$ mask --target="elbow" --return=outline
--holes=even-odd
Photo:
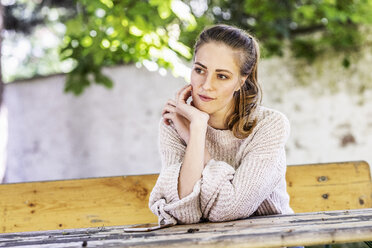
[[[236,209],[231,208],[231,209],[225,211],[221,211],[215,212],[216,211],[211,211],[208,217],[208,220],[212,222],[222,222],[229,221],[246,218],[250,216],[254,213],[253,209],[251,209],[248,211],[241,212]]]
[[[233,220],[237,219],[229,215],[210,215],[208,218],[209,221],[212,222],[224,222]]]
[[[177,204],[171,204],[167,206],[164,206],[162,213],[163,217],[167,218],[171,218],[177,221],[177,223],[182,224],[192,224],[199,223],[202,216],[202,214],[200,208],[195,204],[188,205],[176,203]]]
[[[201,216],[201,215],[199,216],[193,216],[190,218],[191,217],[181,218],[175,218],[177,219],[177,223],[182,224],[195,224],[200,222]]]
[[[229,211],[211,211],[207,217],[209,221],[214,222],[222,222],[229,221],[237,219],[235,215],[234,215]]]
[[[177,220],[177,223],[182,224],[192,224],[199,223],[202,216],[200,209],[195,206],[191,206],[187,207],[183,206],[180,206],[180,208],[176,208],[166,212],[175,219]]]

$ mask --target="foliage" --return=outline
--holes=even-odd
[[[346,53],[342,63],[345,67],[349,67],[348,53],[355,51],[362,45],[363,37],[359,30],[359,26],[372,23],[372,0],[280,0],[276,1],[264,0],[196,0],[185,1],[175,0],[136,0],[117,1],[109,0],[79,0],[80,11],[75,19],[71,20],[67,23],[67,32],[65,38],[65,45],[61,52],[63,59],[72,59],[76,61],[77,66],[68,76],[66,90],[79,94],[90,84],[91,79],[97,83],[112,87],[112,81],[100,71],[103,66],[125,63],[139,62],[152,70],[156,70],[160,68],[171,68],[176,75],[183,74],[178,72],[176,68],[182,68],[182,62],[179,58],[190,60],[192,56],[192,46],[196,36],[205,25],[219,22],[235,25],[248,30],[260,40],[263,45],[264,56],[277,55],[282,55],[286,41],[290,41],[290,47],[294,56],[300,58],[307,58],[310,62],[319,54],[327,50],[332,49]],[[200,7],[204,2],[204,11],[200,12]],[[199,5],[199,10],[194,7]]]
[[[275,55],[282,56],[288,47],[295,58],[304,58],[311,62],[323,52],[333,50],[345,55],[340,63],[345,67],[350,67],[349,55],[363,46],[365,34],[360,29],[372,23],[372,0],[230,0],[87,0],[70,0],[66,1],[50,0],[37,0],[41,3],[36,5],[35,1],[17,0],[15,4],[5,6],[5,29],[29,33],[36,24],[46,25],[52,30],[50,17],[52,8],[58,7],[58,19],[53,22],[65,23],[66,30],[59,54],[62,62],[55,61],[55,51],[49,46],[36,60],[31,56],[36,53],[30,49],[32,55],[23,60],[30,61],[26,67],[14,66],[24,73],[36,73],[44,75],[50,71],[45,65],[50,64],[53,71],[68,72],[65,90],[79,95],[93,82],[110,87],[114,86],[111,79],[102,73],[101,69],[105,66],[133,63],[146,66],[149,70],[163,72],[170,68],[175,76],[184,76],[188,69],[183,62],[191,59],[193,44],[198,33],[207,25],[214,23],[225,23],[234,25],[247,30],[259,39],[264,57]],[[15,54],[9,49],[4,49],[3,61]],[[14,36],[13,41],[7,42],[6,36],[3,44],[4,48],[20,38]],[[40,51],[40,42],[35,42],[35,49]],[[40,59],[44,59],[44,63],[39,63]],[[62,33],[53,31],[58,36]]]
[[[4,29],[9,31],[9,30],[28,35],[31,34],[34,28],[39,25],[47,24],[51,22],[50,17],[50,10],[62,9],[69,10],[58,16],[58,21],[63,22],[68,19],[75,15],[75,10],[73,7],[73,0],[66,0],[62,1],[58,0],[40,0],[36,1],[22,0],[15,1],[1,1],[8,3],[3,7],[4,11],[3,16],[4,14]]]
[[[290,40],[291,49],[295,57],[306,58],[311,62],[318,54],[330,49],[348,53],[356,50],[362,45],[363,39],[359,29],[360,25],[372,24],[372,0],[280,0],[276,1],[264,0],[242,0],[234,1],[212,0],[209,6],[208,11],[212,13],[216,22],[225,22],[239,26],[252,32],[264,44],[264,51],[266,55],[283,55],[284,40]]]
[[[63,22],[75,16],[76,11],[72,0],[58,1],[60,0],[40,0],[36,1],[22,0],[4,0],[2,2],[4,23],[2,34],[2,49],[1,60],[4,67],[1,75],[4,82],[10,82],[18,79],[35,77],[70,71],[71,65],[60,61],[58,47],[62,40],[65,33],[65,29]]]
[[[101,71],[102,66],[108,66],[123,63],[139,62],[145,65],[151,70],[169,68],[173,69],[174,74],[179,75],[178,68],[183,65],[180,58],[191,59],[192,55],[190,45],[180,41],[180,34],[189,34],[194,37],[199,30],[195,17],[191,13],[189,6],[178,0],[152,0],[148,1],[140,0],[113,1],[108,0],[80,0],[79,5],[79,11],[77,16],[66,24],[67,32],[64,41],[64,46],[61,50],[62,59],[73,59],[77,65],[68,76],[65,90],[80,94],[92,81],[110,88],[113,86],[112,81],[105,75]]]

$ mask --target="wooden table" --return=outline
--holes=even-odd
[[[366,209],[305,213],[286,215],[259,216],[241,220],[219,223],[204,223],[189,225],[179,225],[150,232],[138,233],[125,233],[122,226],[105,227],[48,231],[12,233],[0,234],[0,247],[26,246],[31,247],[228,247],[272,247],[344,243],[372,240],[372,208]]]

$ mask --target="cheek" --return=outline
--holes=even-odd
[[[203,82],[203,80],[201,76],[195,73],[192,73],[191,75],[190,82],[191,80],[190,84],[191,84],[193,89],[193,93],[199,89]]]
[[[191,84],[194,86],[198,85],[200,81],[201,76],[197,74],[197,73],[193,71],[191,74],[190,81],[191,79]]]
[[[235,84],[229,83],[231,84],[226,84],[222,87],[220,89],[221,94],[226,98],[232,97],[233,94],[235,89]]]
[[[229,85],[231,86],[222,87],[220,88],[219,93],[221,104],[227,104],[233,99],[234,89],[236,87]]]
[[[194,80],[196,79],[191,78],[191,81],[190,83],[192,86],[194,90],[198,85],[198,83]]]

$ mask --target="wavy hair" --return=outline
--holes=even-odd
[[[257,120],[251,118],[251,114],[255,109],[262,98],[262,91],[257,79],[258,77],[258,63],[260,55],[258,42],[254,37],[247,32],[236,27],[220,24],[218,24],[203,30],[195,44],[194,49],[194,57],[200,47],[205,44],[211,42],[223,43],[229,47],[240,52],[239,54],[240,72],[241,76],[247,76],[247,78],[241,86],[239,90],[235,91],[233,97],[232,112],[226,117],[225,122],[229,130],[233,132],[234,136],[242,139],[247,137],[251,133],[257,122]]]

